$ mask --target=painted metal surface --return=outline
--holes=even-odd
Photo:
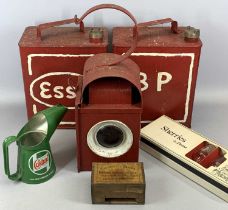
[[[139,29],[138,42],[136,50],[132,53],[130,58],[138,64],[140,68],[141,84],[141,88],[143,96],[143,103],[142,126],[165,114],[179,122],[184,124],[189,127],[191,126],[191,120],[196,82],[202,42],[198,39],[193,42],[189,42],[185,41],[184,33],[186,28],[182,27],[177,30],[172,30],[168,27],[144,27],[149,25],[143,23]],[[117,27],[113,29],[113,52],[119,54],[124,53],[129,46],[132,39],[132,28],[128,27]],[[154,20],[150,22],[154,24]]]
[[[84,24],[80,24],[80,30],[77,26],[73,27],[52,27],[55,25],[63,24],[73,22],[74,18],[69,21],[60,21],[42,24],[37,27],[34,26],[26,28],[19,43],[23,76],[26,101],[28,117],[31,117],[39,111],[58,103],[65,105],[69,110],[60,125],[63,128],[75,128],[75,122],[74,114],[75,104],[75,92],[72,87],[68,83],[68,77],[74,77],[76,82],[79,75],[82,75],[84,64],[87,58],[92,56],[97,53],[107,52],[108,38],[108,33],[105,28],[101,28],[103,35],[102,42],[96,43],[90,42],[89,34],[92,28],[86,27],[84,29]]]

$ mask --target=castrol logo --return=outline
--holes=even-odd
[[[30,87],[30,94],[33,99],[38,103],[42,104],[48,107],[51,107],[57,103],[60,103],[64,105],[69,109],[74,109],[74,101],[76,96],[75,92],[75,88],[76,84],[68,84],[69,78],[74,82],[72,83],[77,83],[77,77],[81,75],[80,74],[72,72],[50,72],[52,73],[47,73],[40,76],[31,82]]]
[[[35,174],[40,175],[42,175],[48,172],[51,166],[51,155],[49,151],[47,150],[43,150],[34,154],[29,158],[29,162],[28,162],[30,170]]]
[[[34,163],[34,167],[33,165],[34,171],[37,171],[44,167],[46,167],[47,164],[49,160],[48,154],[45,155],[45,156],[40,159],[37,159]]]

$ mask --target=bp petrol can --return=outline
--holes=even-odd
[[[197,75],[202,43],[199,37],[199,30],[195,29],[192,27],[177,27],[177,22],[169,18],[166,19],[139,24],[139,35],[137,47],[130,57],[133,60],[139,65],[141,72],[140,72],[143,97],[143,106],[142,123],[144,125],[154,120],[164,114],[167,115],[173,119],[184,124],[189,127],[191,126],[191,120]],[[113,30],[113,53],[123,54],[130,45],[132,38],[132,28],[128,27],[115,27]],[[154,25],[160,23],[165,23],[167,22],[171,22],[173,27],[149,27],[150,25]]]

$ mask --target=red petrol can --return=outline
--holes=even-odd
[[[79,75],[82,75],[84,64],[87,58],[95,54],[107,52],[108,38],[108,31],[104,28],[98,30],[102,32],[102,37],[93,36],[95,28],[84,27],[83,23],[80,24],[80,31],[77,26],[73,27],[52,27],[55,26],[76,22],[75,18],[48,23],[37,26],[27,27],[24,32],[19,43],[25,92],[28,117],[30,117],[39,111],[52,106],[58,103],[65,105],[69,109],[60,125],[63,128],[75,128],[75,92],[72,87],[68,83],[68,78],[75,77],[76,82]]]
[[[202,43],[199,38],[199,30],[189,27],[177,28],[177,22],[169,18],[166,19],[139,24],[139,35],[137,47],[130,57],[133,60],[139,65],[141,72],[140,71],[141,81],[141,88],[143,95],[143,106],[142,123],[145,124],[154,120],[163,114],[167,115],[175,120],[184,124],[189,127],[191,126],[191,120],[196,82],[201,49]],[[117,27],[113,29],[113,52],[119,54],[123,54],[130,45],[132,38],[132,28],[128,27]],[[149,27],[147,26],[170,22],[172,23],[172,27]]]

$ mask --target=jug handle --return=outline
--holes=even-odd
[[[17,168],[17,172],[13,174],[10,174],[9,163],[9,154],[8,149],[9,145],[16,141],[17,139],[17,137],[15,136],[10,136],[6,138],[3,142],[3,149],[4,161],[4,165],[5,173],[8,177],[9,179],[14,180],[19,180],[20,178],[19,172]]]

